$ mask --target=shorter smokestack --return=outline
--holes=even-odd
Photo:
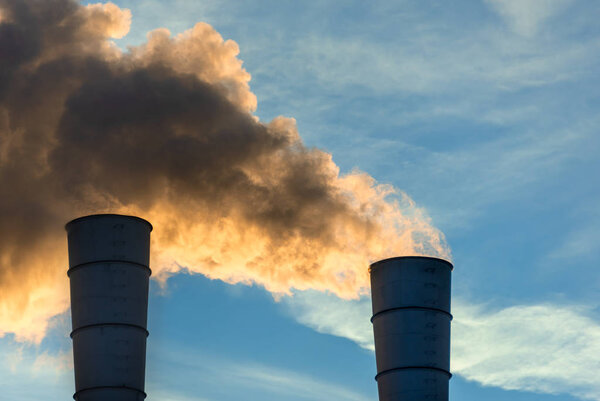
[[[450,371],[450,323],[452,319],[450,312],[451,272],[453,268],[451,263],[441,259],[426,257],[399,257],[382,260],[372,264],[370,268],[373,314],[372,320],[374,332],[377,372],[376,377],[380,401],[448,401]]]
[[[148,288],[151,271],[149,267],[150,223],[138,217],[106,214],[87,216],[73,220],[66,225],[68,235],[69,269],[71,292],[72,333],[76,392],[73,397],[76,401],[143,401],[146,396],[144,390],[147,325]]]

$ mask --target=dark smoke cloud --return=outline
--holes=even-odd
[[[358,171],[341,177],[329,154],[303,146],[293,119],[280,117],[265,124],[252,115],[257,100],[248,88],[249,74],[242,68],[236,43],[222,39],[209,25],[201,23],[174,38],[163,28],[150,33],[146,44],[123,53],[109,41],[127,34],[131,14],[110,3],[84,7],[71,0],[0,0],[0,245],[0,334],[13,331],[20,339],[39,340],[44,336],[47,319],[67,308],[65,239],[62,227],[67,220],[84,214],[105,212],[138,214],[154,223],[152,265],[159,280],[185,266],[191,271],[230,282],[258,283],[277,295],[293,288],[327,290],[348,298],[369,290],[365,272],[369,260],[400,254],[430,254],[448,257],[443,237],[405,196],[400,203],[389,199],[392,187],[377,185],[371,177]]]

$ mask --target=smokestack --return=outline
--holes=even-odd
[[[452,264],[444,260],[430,257],[411,257],[388,258],[372,264],[369,269],[371,281],[373,316],[371,320],[373,324],[377,370],[376,378],[380,401],[422,401],[426,400],[447,401],[450,374],[450,323],[452,319],[450,312],[451,278]]]
[[[78,218],[67,224],[69,263],[68,275],[70,279],[71,296],[72,332],[76,392],[73,397],[77,401],[143,401],[146,396],[144,390],[147,325],[148,288],[151,271],[149,267],[150,223],[138,217],[106,214]]]

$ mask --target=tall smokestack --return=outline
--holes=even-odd
[[[396,257],[373,263],[369,269],[371,281],[373,316],[371,320],[373,324],[377,369],[376,377],[380,401],[422,401],[426,400],[447,401],[450,376],[450,323],[452,319],[450,312],[451,278],[452,264],[442,259],[426,257]]]
[[[68,236],[69,270],[71,293],[72,333],[76,392],[73,397],[77,401],[142,401],[146,396],[144,391],[147,326],[148,287],[151,272],[149,266],[149,251],[151,224],[143,219],[131,216],[102,214],[83,217],[74,220],[65,225]]]

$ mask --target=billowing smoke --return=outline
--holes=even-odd
[[[292,118],[279,117],[265,124],[252,115],[257,102],[249,87],[250,76],[242,67],[236,43],[224,40],[211,26],[201,23],[174,38],[165,28],[150,32],[147,43],[123,53],[109,39],[126,35],[132,15],[111,3],[83,6],[72,0],[0,0],[0,335],[11,332],[20,340],[40,341],[44,334],[48,318],[68,308],[66,243],[63,225],[70,219],[86,214],[106,212],[136,214],[154,223],[152,266],[156,278],[163,279],[182,269],[230,282],[257,283],[278,296],[294,289],[316,289],[349,298],[368,292],[367,265],[373,260],[393,255],[420,254],[449,257],[444,238],[408,197],[358,171],[343,176],[328,153],[304,146]]]

